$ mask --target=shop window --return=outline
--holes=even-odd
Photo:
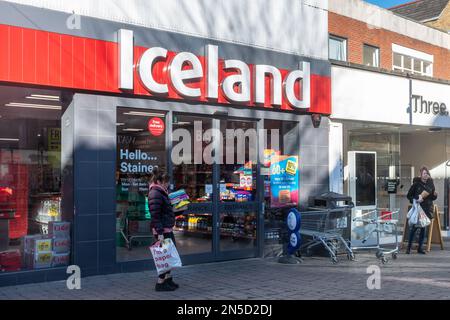
[[[202,253],[210,253],[212,249],[213,221],[212,211],[213,191],[213,163],[204,161],[203,152],[210,143],[208,137],[212,128],[212,119],[199,117],[174,114],[173,121],[173,130],[172,134],[173,142],[173,147],[171,160],[173,164],[173,176],[174,190],[179,192],[183,190],[189,197],[189,203],[188,210],[179,212],[177,216],[174,231],[175,236],[179,253],[184,255]]]
[[[347,61],[347,41],[346,39],[330,35],[329,38],[329,59],[343,61]]]
[[[116,181],[116,228],[117,260],[121,261],[145,259],[149,258],[148,246],[153,240],[153,235],[150,227],[151,215],[148,208],[149,179],[154,168],[158,167],[163,170],[167,170],[166,164],[167,160],[165,132],[166,126],[164,113],[137,109],[123,108],[117,108],[117,158]]]
[[[299,183],[300,179],[299,162],[298,127],[298,123],[285,121],[271,120],[264,120],[264,129],[267,130],[267,138],[262,169],[261,170],[264,177],[264,203],[265,207],[264,226],[265,233],[264,237],[265,241],[264,251],[266,256],[277,255],[281,249],[282,237],[285,226],[285,219],[287,211],[291,208],[299,206]]]
[[[379,48],[365,44],[363,50],[363,64],[367,66],[376,67],[380,67],[379,54]]]
[[[171,160],[174,162],[173,172],[174,170],[174,182],[176,190],[184,189],[189,196],[191,203],[198,203],[211,202],[213,189],[212,184],[212,164],[205,163],[203,157],[203,153],[208,143],[205,138],[205,133],[212,129],[212,120],[207,118],[203,118],[179,115],[174,115],[173,128],[174,131],[173,136],[176,141],[174,141],[174,154],[176,158]],[[184,144],[188,148],[181,148]]]
[[[0,113],[0,272],[40,269],[69,265],[71,242],[70,234],[72,217],[61,209],[61,105],[59,101],[59,92],[9,87],[0,87],[0,98],[2,106]]]
[[[220,203],[220,251],[226,251],[248,249],[253,249],[257,244],[256,240],[257,226],[256,212],[249,205],[257,200],[257,177],[256,173],[258,136],[256,129],[256,122],[249,121],[227,120],[222,120],[220,128],[223,138],[223,145],[222,160],[220,166],[219,197]],[[227,204],[234,203],[231,210]]]
[[[220,178],[220,202],[247,202],[256,201],[256,173],[257,151],[257,135],[255,122],[241,121],[221,121],[221,131],[223,135],[223,140],[224,150],[222,153],[223,158],[221,163]]]

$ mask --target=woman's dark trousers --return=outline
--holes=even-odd
[[[420,229],[418,251],[421,251],[423,246],[425,235],[425,229],[427,228],[422,228],[415,225],[410,228],[408,250],[411,250],[412,243],[414,239],[417,229]]]

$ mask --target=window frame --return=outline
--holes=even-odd
[[[367,66],[369,66],[365,64],[364,57],[364,50],[367,46],[368,47],[376,49],[378,60],[378,64],[377,66],[373,65],[368,67],[381,68],[381,51],[380,47],[366,43],[363,43],[363,62],[362,60],[363,65]]]
[[[329,34],[328,39],[328,58],[331,60],[346,62],[348,62],[349,57],[348,54],[348,38],[340,36],[333,34]],[[333,39],[337,41],[342,41],[344,45],[345,53],[345,58],[346,59],[342,60],[331,58],[330,53],[330,48],[329,44],[331,39]]]
[[[434,77],[434,56],[423,52],[408,48],[400,46],[401,45],[392,44],[392,70],[395,71],[429,77]],[[401,66],[395,64],[395,56],[397,55],[401,57]],[[405,59],[411,59],[411,68],[405,68]],[[415,64],[420,60],[420,71],[415,71]],[[426,64],[430,68],[428,72],[426,67],[425,69]]]

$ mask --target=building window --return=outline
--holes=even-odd
[[[376,67],[380,67],[379,51],[380,51],[378,47],[376,47],[364,44],[363,53],[363,64],[366,66]]]
[[[329,39],[329,58],[333,60],[346,61],[347,61],[347,40],[343,38],[341,38],[334,36],[330,36]]]
[[[165,134],[166,122],[165,113],[156,111],[125,108],[119,107],[117,111],[117,157],[116,180],[116,257],[119,262],[134,260],[148,259],[148,246],[154,242],[151,226],[151,215],[148,208],[149,178],[154,168],[158,168],[163,171],[167,171],[166,132]]]
[[[397,45],[393,45],[393,70],[408,73],[420,75],[425,76],[433,76],[433,65],[434,57],[431,55],[411,49],[403,47]]]
[[[4,272],[61,267],[69,264],[71,243],[70,233],[72,216],[61,209],[62,191],[61,185],[63,169],[61,159],[61,104],[59,100],[60,93],[56,91],[0,86],[0,98],[3,102],[0,118],[0,273]]]

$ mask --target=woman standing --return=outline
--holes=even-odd
[[[168,196],[169,176],[158,168],[154,168],[151,176],[148,198],[148,205],[151,216],[151,223],[152,231],[155,237],[159,241],[169,238],[176,244],[173,232],[173,228],[175,224],[175,217]],[[159,276],[155,288],[156,291],[173,291],[179,287],[173,280],[169,271]]]
[[[413,184],[408,192],[407,197],[412,204],[414,199],[419,203],[421,207],[430,220],[433,219],[433,201],[437,199],[437,195],[434,184],[429,171],[424,165],[420,170],[420,177],[413,178]],[[408,247],[406,253],[410,254],[412,243],[417,229],[420,229],[418,251],[418,253],[423,254],[427,253],[422,249],[425,236],[425,228],[422,228],[416,225],[412,225],[410,229]]]

